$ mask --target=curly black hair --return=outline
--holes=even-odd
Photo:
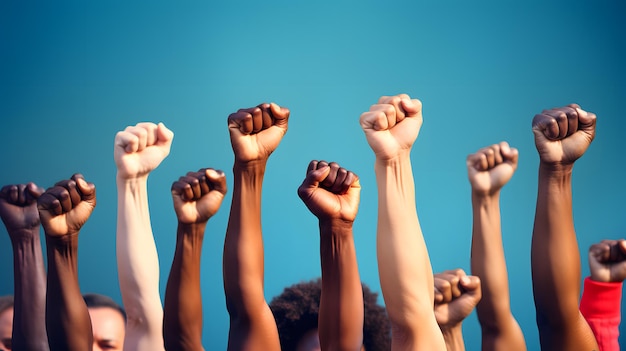
[[[272,299],[270,306],[275,318],[279,334],[282,351],[295,351],[298,343],[305,333],[318,327],[318,318],[321,290],[321,279],[318,278],[307,282],[302,282],[285,288],[282,294]],[[390,349],[391,340],[390,333],[390,325],[385,308],[377,304],[377,293],[371,291],[367,285],[362,284],[364,305],[364,323],[363,344],[366,351],[386,351]]]

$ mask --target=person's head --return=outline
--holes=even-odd
[[[0,350],[4,350],[9,351],[12,349],[12,338],[14,301],[13,296],[1,296],[0,299]]]
[[[122,307],[110,298],[106,296],[97,294],[85,294],[83,297],[87,306],[90,316],[92,325],[94,346],[93,344],[93,351],[110,350],[122,350],[123,348],[125,334],[126,314]]]
[[[271,300],[270,307],[276,320],[282,351],[308,351],[319,350],[318,323],[319,306],[321,293],[321,278],[296,284],[284,289],[283,293]],[[363,283],[364,317],[363,345],[366,351],[385,351],[390,349],[390,324],[384,308],[377,304],[377,293],[373,292]]]

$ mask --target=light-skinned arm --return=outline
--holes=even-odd
[[[268,158],[277,147],[287,131],[289,114],[289,110],[273,103],[269,104],[264,103],[255,107],[240,110],[230,115],[228,121],[231,143],[235,158],[233,168],[233,195],[224,246],[223,265],[223,279],[226,302],[230,318],[228,350],[253,350],[266,351],[281,350],[276,323],[264,295],[264,254],[261,223],[261,204],[262,186]]]
[[[127,314],[127,327],[124,348],[129,350],[146,351],[164,350],[163,337],[163,309],[159,289],[159,261],[152,231],[148,204],[147,185],[148,176],[169,154],[174,134],[162,124],[140,123],[117,133],[114,145],[114,157],[117,168],[116,180],[118,197],[116,254],[118,267],[118,276],[123,303]]]
[[[166,288],[164,314],[164,340],[166,350],[182,350],[189,351],[204,350],[202,343],[202,304],[200,283],[201,279],[200,273],[202,245],[207,222],[219,209],[226,193],[226,179],[223,172],[208,168],[194,172],[190,172],[172,184],[171,190],[174,206],[178,221],[176,249]]]
[[[434,303],[433,276],[432,268],[416,211],[415,190],[410,155],[411,149],[422,124],[422,106],[420,101],[405,94],[395,96],[384,96],[366,112],[361,115],[360,123],[368,142],[376,157],[375,169],[378,193],[377,255],[380,281],[385,302],[392,327],[392,350],[445,350],[444,339],[435,319],[433,308]]]
[[[482,286],[482,298],[477,307],[477,315],[481,326],[482,336],[482,350],[489,351],[526,350],[525,340],[521,329],[511,311],[508,277],[502,239],[500,209],[500,195],[502,187],[511,179],[518,165],[518,150],[510,147],[505,141],[481,149],[467,158],[467,164],[468,176],[472,190],[471,194],[473,214],[473,222],[471,260],[472,274],[480,277]]]
[[[598,349],[593,333],[579,310],[581,271],[578,245],[574,225],[572,209],[572,186],[571,181],[574,162],[583,155],[595,137],[596,115],[583,110],[577,105],[570,105],[560,108],[546,110],[534,117],[532,124],[536,147],[540,158],[537,202],[531,248],[532,284],[541,346],[543,350],[577,350],[586,351]]]
[[[364,316],[363,293],[359,275],[353,233],[353,224],[357,214],[360,195],[360,185],[358,177],[353,172],[341,167],[336,162],[311,161],[308,167],[306,176],[298,191],[299,196],[309,209],[319,220],[320,238],[320,253],[322,276],[322,284],[318,322],[318,327],[321,350],[337,350],[360,351],[363,343],[363,320]]]

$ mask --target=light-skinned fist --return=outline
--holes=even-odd
[[[482,296],[480,281],[479,277],[468,275],[461,269],[457,269],[434,274],[435,296],[435,304],[434,309],[437,322],[441,329],[449,329],[459,326],[462,322],[474,309],[480,300]]]
[[[170,130],[162,123],[156,124],[147,122],[143,122],[133,126],[129,126],[116,134],[114,145],[114,157],[118,172],[118,177],[125,179],[129,179],[145,177],[153,170],[169,155],[173,139],[174,133]]]
[[[384,96],[380,98],[377,104],[371,106],[370,110],[362,114],[360,118],[360,124],[365,134],[368,143],[376,155],[377,159],[384,160],[391,160],[403,154],[409,155],[412,146],[418,135],[422,124],[422,105],[420,101],[416,99],[411,99],[406,93],[394,96]]]

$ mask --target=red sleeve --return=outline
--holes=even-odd
[[[587,277],[584,281],[584,289],[580,304],[580,311],[587,321],[593,331],[598,343],[600,351],[619,351],[620,349],[618,341],[621,310],[622,282],[613,282],[607,283],[594,281]]]

